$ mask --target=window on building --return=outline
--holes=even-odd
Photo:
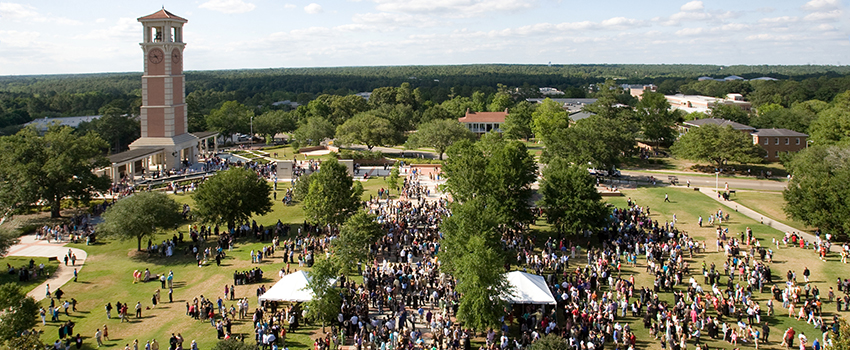
[[[800,138],[796,138],[796,145],[800,145]]]
[[[777,138],[775,138],[775,145],[779,145],[780,144],[780,140],[777,136]]]
[[[785,145],[789,145],[790,144],[790,140],[789,138],[785,138]]]
[[[779,151],[775,151],[775,157],[779,158],[777,157],[779,157],[779,153],[781,153]]]
[[[764,145],[769,145],[769,138],[764,138]]]

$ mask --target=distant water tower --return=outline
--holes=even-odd
[[[551,61],[549,61],[548,64],[549,67],[553,66],[552,65]]]

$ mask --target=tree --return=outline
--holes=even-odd
[[[513,106],[514,102],[511,95],[506,91],[500,91],[493,95],[492,100],[488,107],[488,110],[494,112],[501,112],[506,110]]]
[[[31,297],[27,296],[20,286],[14,283],[7,283],[0,286],[0,310],[4,310],[0,315],[0,341],[7,342],[19,337],[24,331],[32,329],[37,323],[37,319],[39,307],[36,301]]]
[[[671,111],[669,103],[663,94],[648,90],[644,90],[642,97],[635,108],[637,120],[644,138],[655,143],[657,147],[662,140],[673,141],[676,134],[674,127],[676,120],[676,114]]]
[[[401,138],[400,132],[394,128],[391,122],[383,118],[377,116],[372,112],[363,112],[356,115],[341,125],[336,130],[336,137],[339,142],[343,144],[365,144],[370,151],[375,146],[383,146],[392,144]]]
[[[137,248],[140,252],[143,238],[153,238],[161,230],[174,228],[181,220],[180,205],[170,197],[161,192],[140,192],[118,201],[103,214],[103,222],[98,225],[98,231],[108,236],[123,240],[137,239]]]
[[[531,127],[536,137],[547,142],[550,136],[557,131],[567,129],[571,123],[567,113],[559,103],[547,98],[536,108],[532,114],[532,122]]]
[[[367,262],[372,246],[382,237],[383,231],[380,224],[376,221],[377,217],[362,210],[348,218],[340,228],[340,232],[338,237],[331,242],[333,253],[332,258],[337,260],[341,275],[347,275],[352,269],[354,264]]]
[[[603,226],[608,214],[600,193],[596,190],[594,180],[589,174],[585,167],[578,165],[571,165],[564,159],[556,158],[550,162],[543,171],[539,191],[543,198],[537,204],[545,210],[548,223],[552,224],[559,234],[567,233],[576,234],[586,229],[598,228]]]
[[[102,116],[89,122],[82,122],[77,128],[77,133],[84,134],[90,131],[94,131],[110,144],[112,153],[118,153],[126,149],[130,143],[140,137],[141,130],[139,121],[126,113],[123,109],[110,105],[108,105],[98,111]]]
[[[243,105],[235,101],[227,101],[219,108],[211,111],[206,118],[206,123],[209,128],[220,133],[222,135],[227,135],[231,136],[236,133],[248,133],[250,129],[250,120],[254,113]]]
[[[569,350],[568,344],[565,338],[558,335],[554,333],[550,333],[543,336],[530,345],[529,350]]]
[[[845,236],[850,232],[850,223],[843,219],[850,214],[850,204],[847,200],[850,196],[850,147],[845,145],[839,146],[824,146],[816,144],[799,152],[786,165],[788,170],[792,177],[784,193],[786,203],[784,210],[790,217],[840,237]]]
[[[675,156],[696,161],[710,161],[719,167],[729,161],[744,163],[758,163],[762,162],[766,153],[764,149],[754,144],[750,135],[734,129],[730,126],[724,127],[710,124],[691,129],[670,147]]]
[[[280,110],[273,110],[264,113],[254,118],[254,131],[257,133],[265,136],[268,144],[273,140],[275,135],[279,133],[291,132],[295,130],[295,121],[292,113]]]
[[[452,194],[452,198],[457,201],[462,203],[471,200],[479,195],[483,195],[487,192],[482,186],[487,184],[485,171],[487,163],[484,153],[469,140],[461,140],[448,148],[447,153],[449,157],[442,169],[446,176],[446,188]]]
[[[474,134],[462,124],[455,120],[447,119],[441,119],[421,124],[416,132],[410,135],[405,146],[410,149],[425,147],[433,147],[437,152],[441,161],[446,149],[454,143],[461,140],[474,140]]]
[[[312,180],[315,173],[305,174],[297,178],[293,192],[293,199],[296,201],[302,201],[306,198],[309,191],[310,185]]]
[[[559,130],[551,135],[542,154],[543,161],[548,162],[555,158],[562,158],[574,164],[585,164],[602,169],[611,169],[619,165],[623,156],[629,156],[633,151],[636,144],[634,136],[629,125],[629,121],[623,120],[615,120],[595,115],[578,121],[571,128]]]
[[[311,176],[308,194],[303,201],[305,215],[310,222],[316,224],[337,226],[341,224],[359,208],[361,197],[363,191],[361,183],[353,181],[352,176],[348,174],[346,166],[340,163],[335,158],[322,163],[320,170]]]
[[[439,105],[433,105],[435,106],[428,107],[422,114],[420,119],[420,123],[426,123],[432,121],[446,119],[452,119],[452,116],[446,109]]]
[[[108,147],[107,143],[97,135],[91,132],[84,135],[76,135],[71,127],[54,125],[49,127],[45,135],[40,137],[35,127],[28,127],[11,136],[0,137],[0,172],[0,199],[11,208],[33,205],[40,200],[44,200],[50,208],[52,218],[60,217],[61,201],[66,198],[87,203],[95,192],[108,190],[110,182],[109,177],[95,175],[94,170],[109,166],[109,162],[103,155]]]
[[[399,186],[399,179],[400,181],[399,172],[399,163],[395,163],[397,164],[394,164],[389,175],[387,176],[385,180],[389,189],[397,190]]]
[[[593,113],[607,119],[623,119],[628,117],[630,108],[621,107],[624,105],[630,105],[634,99],[630,94],[624,92],[623,88],[613,80],[610,79],[598,87],[598,91],[596,94],[597,101],[591,104],[584,106],[582,109],[587,112]]]
[[[510,227],[517,227],[517,224],[526,224],[532,222],[534,217],[530,209],[531,199],[533,192],[531,186],[536,180],[537,165],[534,158],[528,151],[524,144],[518,141],[505,142],[502,147],[495,149],[489,158],[485,172],[488,181],[489,193],[486,198],[489,206],[492,207],[498,223]]]
[[[267,181],[252,171],[244,168],[233,168],[221,172],[202,183],[193,195],[197,207],[196,214],[204,222],[229,225],[227,227],[232,227],[239,223],[249,221],[253,216],[267,214],[272,209],[271,187]]]
[[[0,228],[0,256],[6,256],[10,248],[19,242],[18,234],[14,231],[9,230],[5,228]]]
[[[311,300],[307,302],[308,317],[312,320],[319,321],[322,325],[322,332],[327,323],[332,323],[336,319],[341,307],[342,300],[339,292],[331,281],[338,276],[337,272],[339,269],[331,259],[319,259],[313,266],[309,274],[308,278],[307,288],[311,290],[313,296]]]
[[[833,340],[833,344],[829,349],[850,349],[850,323],[843,318],[838,318],[837,332],[835,328],[832,328],[829,338]]]
[[[319,117],[310,117],[303,123],[302,123],[294,133],[294,139],[303,145],[318,145],[327,138],[332,138],[335,133],[334,126],[327,119]]]
[[[501,235],[497,228],[497,221],[494,213],[483,199],[475,199],[467,202],[452,204],[452,215],[444,219],[440,227],[444,234],[440,251],[441,268],[457,279],[457,291],[462,294],[456,318],[468,327],[480,330],[496,326],[504,312],[505,303],[501,294],[510,289],[505,276],[503,266],[507,260],[500,239]]]
[[[516,139],[523,139],[528,140],[533,134],[532,130],[533,114],[536,106],[526,101],[521,101],[514,106],[506,117],[502,129],[506,137]]]
[[[717,118],[729,120],[740,123],[746,125],[750,123],[750,117],[748,113],[742,109],[738,107],[733,105],[729,105],[721,103],[717,103],[712,106],[710,110],[710,114],[712,118]]]
[[[30,331],[25,331],[19,336],[6,340],[0,344],[0,350],[18,350],[25,349],[40,350],[45,349],[45,345],[40,339],[40,334],[32,330]]]
[[[459,118],[464,117],[467,110],[474,110],[472,101],[468,97],[456,96],[451,99],[444,101],[440,106],[450,114],[451,118]]]

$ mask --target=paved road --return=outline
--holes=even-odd
[[[52,240],[50,244],[45,240],[36,240],[33,234],[21,237],[20,242],[10,248],[7,256],[42,257],[56,257],[60,262],[56,271],[45,281],[28,293],[27,295],[33,297],[37,302],[46,298],[46,285],[50,283],[50,289],[51,293],[73,279],[73,271],[75,267],[80,271],[87,257],[87,253],[81,249],[71,248],[71,250],[77,258],[75,266],[64,266],[63,258],[68,252],[69,248],[65,247],[66,242],[58,243]]]
[[[721,177],[717,181],[717,185],[720,189],[724,189],[724,183],[728,182],[730,190],[741,189],[773,191],[781,191],[786,188],[787,182],[780,180],[761,180],[753,179]],[[668,176],[675,176],[678,178],[678,182],[683,185],[690,179],[691,187],[708,188],[715,189],[715,178],[711,177],[687,175],[689,173],[677,173],[673,175],[669,173],[662,173],[650,171],[622,171],[622,175],[639,176],[654,176],[660,183],[669,184]]]

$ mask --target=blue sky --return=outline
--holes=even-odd
[[[539,64],[611,63],[774,64],[850,64],[850,33],[845,0],[786,1],[782,0],[712,1],[672,1],[428,0],[300,0],[96,1],[39,0],[33,1],[0,0],[0,75],[141,71],[143,55],[138,45],[143,32],[136,18],[155,12],[164,5],[167,10],[189,20],[184,30],[186,70],[257,68],[495,63]]]

